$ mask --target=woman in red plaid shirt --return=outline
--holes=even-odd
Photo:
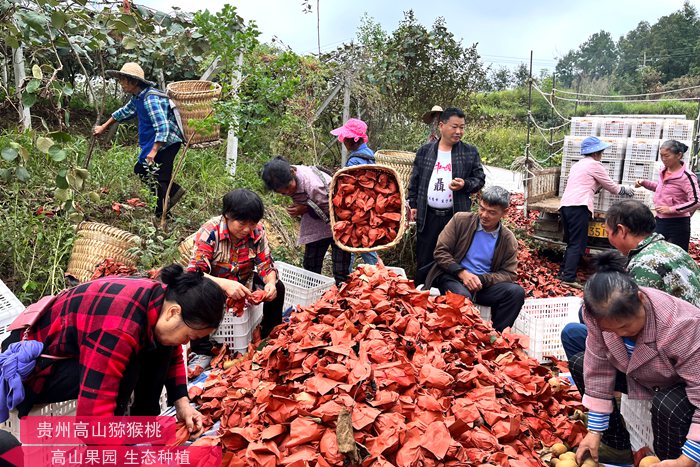
[[[133,392],[135,398],[129,414],[151,416],[160,414],[159,400],[164,384],[167,389],[169,403],[175,406],[178,418],[186,423],[191,432],[202,429],[202,415],[190,406],[187,391],[185,370],[181,346],[191,340],[208,335],[217,328],[223,316],[225,296],[221,288],[200,273],[184,273],[181,266],[173,265],[161,270],[161,282],[143,278],[107,277],[88,282],[67,290],[54,297],[39,319],[28,331],[26,340],[43,343],[43,350],[36,360],[36,366],[24,382],[25,398],[16,408],[20,417],[26,415],[34,405],[77,399],[77,416],[101,416],[124,415]],[[4,358],[13,352],[8,346],[20,340],[21,330],[16,330],[3,342]]]

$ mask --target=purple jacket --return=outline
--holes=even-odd
[[[615,375],[618,370],[626,374],[629,399],[652,400],[655,390],[662,389],[684,382],[689,400],[696,408],[687,438],[694,441],[700,441],[700,309],[682,300],[655,289],[640,287],[650,302],[650,306],[646,306],[646,324],[637,338],[635,349],[630,359],[622,338],[613,333],[601,331],[596,322],[587,313],[583,314],[588,331],[584,361],[585,394],[582,402],[589,410],[604,413],[611,413],[613,409]]]
[[[700,208],[700,189],[696,175],[688,169],[684,163],[682,171],[671,174],[668,178],[664,179],[666,172],[665,166],[659,171],[659,182],[644,180],[641,184],[644,188],[655,192],[653,200],[655,206],[667,206],[672,208],[674,212],[670,214],[666,214],[656,213],[657,217],[662,218],[669,218],[688,217],[692,215],[696,209]]]
[[[295,165],[297,182],[297,192],[291,196],[295,203],[304,204],[310,199],[316,204],[328,215],[329,201],[328,189],[331,179],[329,175],[321,172],[320,175],[324,180],[322,181],[318,174],[309,166]],[[329,224],[307,212],[301,218],[300,231],[298,241],[298,245],[305,245],[323,239],[328,238],[332,236],[331,230]]]
[[[560,202],[560,207],[569,206],[587,206],[592,215],[594,212],[593,203],[594,195],[601,187],[606,190],[614,194],[619,194],[621,186],[612,180],[603,164],[590,157],[585,157],[572,165],[565,190]]]

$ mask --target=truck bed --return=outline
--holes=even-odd
[[[560,205],[561,197],[549,197],[551,198],[546,198],[533,203],[528,203],[528,211],[537,211],[546,213],[551,214],[558,214]],[[605,213],[600,212],[596,212],[593,217],[596,219],[605,219]]]

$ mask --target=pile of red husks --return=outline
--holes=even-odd
[[[128,266],[111,258],[107,258],[97,266],[90,280],[94,280],[102,277],[111,276],[130,276],[138,274],[138,269],[133,266]]]
[[[342,244],[356,248],[367,248],[390,243],[396,238],[402,218],[401,214],[402,204],[397,181],[388,173],[370,169],[361,169],[337,175],[332,201],[336,221],[333,227],[335,239]]]
[[[577,295],[582,296],[582,291],[565,285],[557,276],[560,265],[550,260],[543,256],[536,250],[531,250],[522,240],[518,239],[518,277],[517,281],[524,289],[526,293],[526,297],[538,298],[557,297]]]
[[[700,265],[700,241],[691,241],[689,245],[689,253],[694,260]]]
[[[498,333],[480,319],[478,310],[465,298],[455,294],[434,298],[414,288],[412,283],[381,267],[361,267],[340,289],[331,289],[317,303],[292,314],[291,323],[278,327],[268,345],[244,361],[228,364],[220,358],[203,388],[192,388],[189,396],[199,404],[207,426],[220,419],[219,436],[205,440],[207,444],[220,444],[224,451],[223,466],[329,466],[360,465],[365,466],[464,465],[539,466],[542,449],[560,441],[576,447],[586,432],[582,423],[569,418],[581,405],[577,392],[525,354],[516,336]]]

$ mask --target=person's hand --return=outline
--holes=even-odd
[[[415,222],[417,218],[417,209],[413,208],[409,210],[409,216],[408,221],[411,222]]]
[[[635,181],[635,188],[639,188],[643,186],[642,184],[644,181],[645,180],[639,179]]]
[[[460,178],[454,178],[450,183],[449,188],[453,191],[458,191],[464,188],[465,184],[465,183],[464,179]]]
[[[153,148],[146,157],[146,162],[150,165],[154,163],[154,160],[158,152],[156,148]]]
[[[673,212],[672,211],[671,207],[667,206],[656,206],[655,210],[656,210],[657,213],[662,214],[670,214]]]
[[[601,434],[596,432],[589,432],[581,442],[576,452],[576,460],[579,465],[582,465],[584,460],[588,457],[591,457],[594,461],[598,462],[598,456],[601,439]]]
[[[198,436],[203,430],[203,418],[202,414],[191,406],[188,397],[183,397],[175,401],[176,416],[177,420],[185,423],[192,437]]]
[[[290,216],[295,217],[301,216],[308,212],[309,208],[308,205],[302,204],[295,204],[291,206],[286,208],[287,211]]]
[[[659,462],[651,465],[650,467],[695,467],[696,464],[694,460],[682,454],[679,458],[675,459],[670,459]]]
[[[102,135],[106,129],[105,125],[95,125],[93,129],[93,136],[97,136],[95,137]]]
[[[264,291],[266,292],[266,296],[264,297],[263,301],[269,302],[274,300],[277,296],[277,289],[275,281],[273,281],[269,283],[266,283],[264,287]]]
[[[220,283],[221,287],[224,291],[227,296],[235,300],[242,300],[249,296],[251,293],[249,289],[239,282],[232,280],[225,280]]]
[[[477,276],[465,270],[461,270],[458,276],[467,289],[472,293],[476,292],[482,288],[481,282]]]

